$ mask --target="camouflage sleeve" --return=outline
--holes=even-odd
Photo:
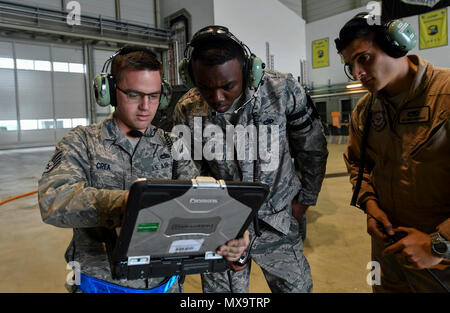
[[[189,119],[193,118],[192,113],[192,108],[200,106],[203,108],[206,106],[206,103],[200,101],[199,95],[195,93],[195,89],[192,89],[180,98],[175,107],[173,113],[173,121],[174,129],[178,127],[178,130],[182,129],[183,126],[188,126],[190,133],[190,142],[185,141],[184,144],[190,147],[192,149],[189,149],[191,155],[191,159],[197,170],[201,175],[205,176],[209,176],[209,168],[207,165],[207,163],[202,160],[195,160],[194,157],[194,150],[193,150],[196,145],[194,143],[194,131],[189,123]]]
[[[38,183],[38,200],[42,218],[44,222],[58,227],[76,228],[89,227],[105,227],[112,228],[120,225],[120,212],[126,192],[121,190],[113,190],[97,189],[89,186],[91,181],[87,144],[79,127],[64,137],[57,145],[55,152],[44,171],[42,176]]]
[[[361,112],[361,105],[358,105],[366,98],[363,98],[352,113],[349,130],[349,136],[347,148],[344,154],[344,160],[350,177],[350,181],[354,189],[356,184],[360,163],[360,159],[363,123],[364,119],[362,118],[363,112]],[[374,165],[373,159],[372,161],[367,153],[366,155],[366,159],[361,187],[357,199],[357,204],[364,208],[365,204],[368,200],[377,200],[377,195],[370,181],[370,174]]]
[[[190,158],[189,160],[185,160],[181,161],[178,162],[177,177],[177,179],[184,180],[189,180],[199,176],[199,172],[196,166],[193,161]]]
[[[175,106],[172,119],[173,119],[173,125],[188,125],[187,118],[188,120],[187,111],[186,113],[187,107],[187,105],[190,101],[190,91],[189,91],[180,98]]]
[[[328,154],[326,138],[318,115],[310,98],[306,96],[304,91],[290,74],[287,79],[288,89],[290,93],[287,103],[287,131],[292,155],[296,164],[296,168],[300,173],[300,178],[302,186],[297,200],[304,205],[315,205],[324,179]]]

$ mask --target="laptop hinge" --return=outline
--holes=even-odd
[[[226,185],[224,180],[217,180],[212,177],[200,176],[199,176],[194,179],[192,179],[192,184],[194,188],[218,188],[225,189]]]

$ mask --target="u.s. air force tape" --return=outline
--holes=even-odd
[[[62,157],[63,152],[61,150],[57,150],[50,161],[48,163],[45,168],[44,173],[48,173],[61,163]]]

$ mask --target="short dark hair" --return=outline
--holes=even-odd
[[[127,46],[121,49],[119,54],[115,56],[112,62],[111,69],[111,73],[117,83],[122,79],[122,75],[123,71],[128,69],[135,70],[140,70],[159,71],[162,75],[162,65],[157,59],[155,54],[151,50],[141,47]]]
[[[339,53],[349,45],[356,39],[366,36],[371,35],[375,35],[372,37],[374,41],[376,43],[384,50],[384,42],[380,36],[383,34],[383,26],[374,24],[375,25],[369,25],[364,17],[369,13],[363,12],[358,14],[346,23],[341,29],[339,33],[339,37],[335,39],[336,48]],[[385,21],[383,19],[381,23],[383,25]]]
[[[193,49],[191,57],[193,61],[200,61],[204,64],[208,66],[212,66],[219,65],[223,64],[233,59],[237,59],[241,64],[244,64],[245,55],[242,47],[237,43],[231,39],[219,39],[209,38],[196,43]]]

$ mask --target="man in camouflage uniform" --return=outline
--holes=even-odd
[[[66,253],[66,262],[75,261],[79,263],[82,274],[121,286],[148,290],[158,285],[164,278],[153,278],[146,280],[114,280],[111,276],[110,268],[104,242],[108,234],[121,225],[121,218],[125,211],[130,186],[139,178],[180,179],[191,179],[199,174],[191,159],[179,160],[176,172],[172,174],[172,168],[174,163],[169,142],[177,138],[150,124],[158,108],[161,94],[161,64],[149,50],[127,47],[131,53],[119,53],[112,61],[112,74],[117,86],[114,99],[110,103],[116,103],[115,113],[103,121],[86,127],[79,126],[72,130],[57,144],[56,149],[39,182],[39,203],[43,221],[58,227],[73,228],[74,235]],[[248,244],[248,235],[246,239],[232,240],[226,245],[221,246],[218,252],[230,261],[236,260]],[[173,285],[167,292],[182,292],[182,283]],[[68,289],[75,292],[76,287]]]
[[[194,161],[202,172],[220,179],[238,181],[255,181],[267,183],[271,189],[258,214],[260,230],[260,237],[255,237],[255,223],[250,228],[252,243],[249,255],[261,268],[272,292],[312,292],[312,279],[309,265],[303,253],[303,247],[299,222],[304,221],[304,214],[308,206],[315,205],[324,176],[327,156],[326,140],[319,118],[304,91],[291,74],[283,74],[271,71],[266,71],[259,86],[256,91],[248,88],[247,73],[242,69],[246,57],[243,44],[227,35],[220,35],[229,32],[225,27],[211,26],[199,31],[193,38],[189,46],[193,48],[189,63],[190,78],[196,87],[189,90],[179,101],[174,112],[174,125],[188,125],[191,133],[195,135],[201,126],[204,130],[202,138],[194,138]],[[218,158],[198,160],[195,149],[200,139],[202,148],[215,140],[213,132],[205,130],[214,125],[218,126],[225,135],[227,127],[240,125],[245,128],[252,125],[259,129],[259,135],[266,127],[267,133],[275,131],[276,136],[269,136],[272,141],[270,149],[278,153],[271,155],[271,160],[263,159],[259,153],[255,162],[250,158]],[[250,261],[245,267],[234,265],[234,271],[202,275],[203,292],[248,292]],[[297,178],[295,165],[301,173],[301,178]],[[223,156],[227,155],[227,146],[223,145]],[[276,162],[275,166],[268,166],[275,158]],[[246,142],[245,148],[248,153],[250,144]],[[215,153],[222,147],[215,145]],[[234,141],[231,145],[240,145]],[[258,139],[261,146],[263,140]]]

